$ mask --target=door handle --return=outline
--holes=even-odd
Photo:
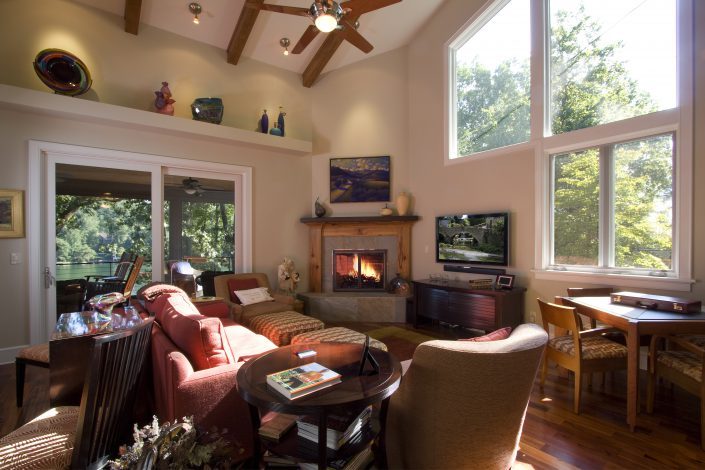
[[[45,267],[44,274],[44,279],[45,289],[49,289],[54,283],[56,280],[54,276],[53,276],[49,267]]]

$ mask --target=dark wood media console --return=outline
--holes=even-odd
[[[436,320],[479,330],[490,331],[507,326],[515,327],[523,322],[524,303],[523,299],[525,288],[515,288],[506,290],[498,289],[473,289],[469,287],[467,282],[460,281],[434,282],[430,280],[418,280],[413,282],[414,288],[414,327],[418,326],[420,317]]]

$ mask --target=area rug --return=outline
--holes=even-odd
[[[400,361],[411,359],[414,351],[418,345],[424,342],[439,339],[420,332],[396,326],[387,326],[365,331],[369,336],[382,342],[386,345],[391,353]]]

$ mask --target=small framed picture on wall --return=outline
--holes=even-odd
[[[511,289],[513,288],[515,276],[507,274],[500,274],[502,275],[497,275],[496,280],[496,289]]]

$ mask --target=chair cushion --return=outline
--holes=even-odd
[[[22,469],[26,468],[49,469],[58,469],[69,468],[72,456],[79,415],[79,407],[57,407],[47,411],[16,430],[0,439],[0,468]]]
[[[274,301],[274,298],[268,293],[268,288],[264,287],[257,287],[257,288],[242,290],[238,290],[234,291],[234,293],[240,301],[241,304],[245,306],[270,301]]]
[[[693,344],[698,347],[705,349],[705,335],[696,335],[684,334],[682,335],[678,335],[678,337],[687,341]]]
[[[241,303],[235,292],[236,291],[246,290],[255,288],[259,287],[259,285],[256,278],[234,278],[227,281],[228,286],[228,290],[230,295],[230,300],[234,303],[239,304]]]
[[[40,362],[49,363],[49,343],[43,343],[36,345],[30,346],[22,349],[18,352],[17,357],[20,358]]]
[[[627,357],[627,348],[623,345],[598,336],[582,338],[582,357],[587,360],[598,359]],[[548,346],[571,356],[575,355],[573,338],[570,334],[549,339]]]
[[[512,329],[511,327],[504,327],[482,336],[469,338],[462,338],[458,341],[482,342],[502,340],[507,338],[510,336]]]
[[[235,362],[230,349],[229,344],[220,319],[215,317],[207,317],[200,314],[196,308],[186,297],[177,294],[170,295],[163,309],[158,312],[157,319],[166,334],[172,341],[189,359],[195,370],[201,370]]]
[[[672,350],[674,351],[658,351],[657,356],[658,363],[676,370],[698,382],[701,382],[702,376],[702,360],[695,354],[688,351]]]

